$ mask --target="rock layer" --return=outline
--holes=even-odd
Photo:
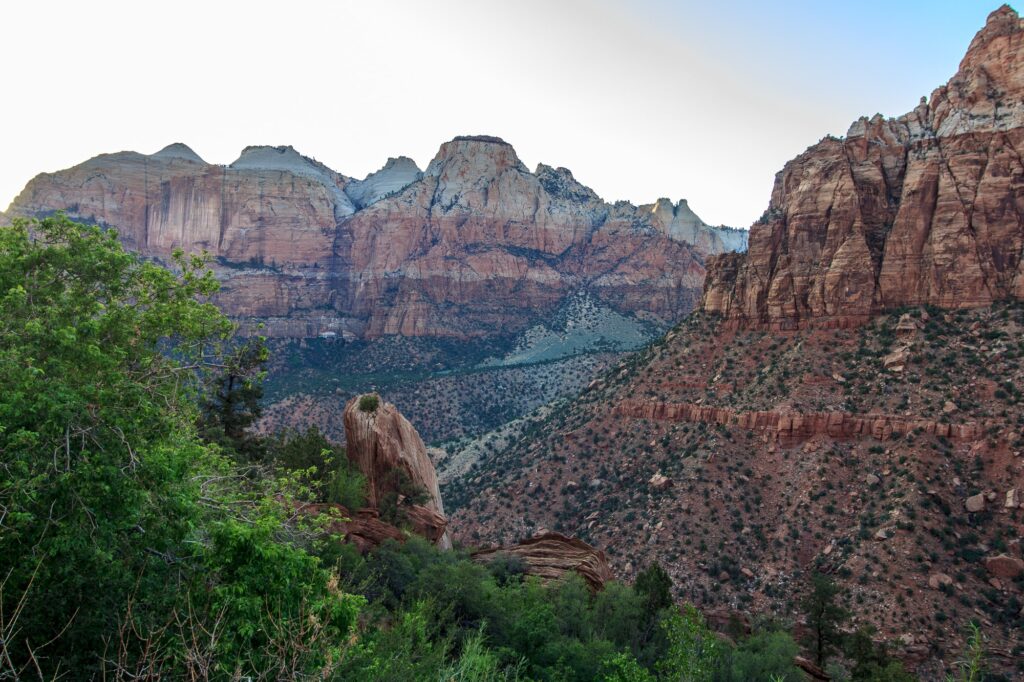
[[[1024,296],[1021,255],[1024,244],[1024,165],[1020,152],[1024,145],[1024,25],[1014,10],[1005,6],[992,13],[970,46],[956,75],[910,113],[896,119],[862,118],[852,125],[845,140],[827,137],[793,160],[777,175],[769,208],[751,229],[747,256],[725,255],[710,259],[702,304],[706,310],[726,315],[734,326],[793,329],[810,323],[841,327],[859,323],[878,311],[906,305],[931,304],[946,307],[971,307]]]
[[[989,427],[1003,424],[999,421],[951,423],[929,419],[880,414],[853,414],[841,412],[799,412],[788,410],[738,411],[728,408],[708,406],[689,403],[670,403],[640,400],[624,400],[614,407],[613,414],[625,417],[663,421],[707,423],[765,432],[773,437],[790,441],[802,441],[818,436],[827,436],[834,439],[859,438],[868,437],[882,440],[901,437],[911,431],[961,441],[975,441],[984,438]]]
[[[576,571],[594,591],[602,589],[605,583],[613,578],[604,553],[581,540],[553,532],[548,532],[521,542],[514,546],[482,550],[473,554],[472,558],[479,562],[488,562],[502,555],[516,557],[522,560],[527,574],[536,576],[546,580],[559,579],[570,571]]]
[[[311,337],[329,332],[354,339],[396,335],[467,338],[519,332],[583,289],[620,312],[670,321],[692,310],[699,298],[706,256],[745,245],[745,231],[707,226],[682,202],[637,207],[625,202],[607,204],[564,169],[541,165],[531,173],[508,144],[494,137],[470,136],[445,143],[423,173],[408,157],[395,158],[363,180],[350,179],[289,147],[249,147],[229,166],[210,165],[180,142],[151,155],[126,152],[99,156],[71,169],[35,177],[12,204],[8,216],[41,216],[62,209],[75,218],[116,227],[128,249],[165,262],[174,249],[210,252],[222,287],[217,303],[247,328],[262,322],[262,334],[274,337]]]

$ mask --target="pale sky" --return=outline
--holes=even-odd
[[[291,145],[344,174],[360,178],[382,166],[388,156],[408,155],[424,168],[443,142],[459,134],[491,134],[508,140],[531,169],[539,162],[566,167],[605,199],[648,203],[660,197],[684,198],[707,223],[748,227],[767,206],[774,175],[787,161],[827,134],[843,135],[858,115],[902,115],[953,74],[971,39],[998,3],[969,0],[754,1],[638,0],[427,0],[301,1],[50,2],[35,0],[0,4],[0,207],[5,207],[35,173],[67,168],[99,153],[129,150],[151,153],[174,141],[185,142],[210,163],[231,163],[247,144]]]

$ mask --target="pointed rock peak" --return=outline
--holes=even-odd
[[[542,186],[550,195],[579,202],[600,201],[600,197],[590,188],[577,181],[569,169],[562,167],[555,168],[539,162],[535,173]]]
[[[377,393],[370,393],[354,397],[346,405],[343,412],[347,458],[367,479],[367,502],[370,507],[378,507],[388,495],[399,493],[403,487],[402,480],[427,494],[426,500],[410,509],[410,517],[416,531],[444,548],[450,548],[451,544],[445,531],[447,524],[435,469],[422,439],[414,427],[393,404],[383,401]],[[421,519],[427,523],[418,524]]]
[[[682,221],[703,225],[703,221],[697,216],[689,206],[687,199],[681,199],[674,205],[670,198],[661,197],[651,206],[651,212],[659,218],[671,220]]]
[[[345,187],[345,191],[352,199],[359,208],[363,208],[399,191],[422,178],[423,174],[412,159],[404,156],[389,158],[383,168],[370,174],[364,180],[351,182]]]
[[[385,165],[379,172],[384,171],[411,171],[419,173],[420,169],[414,160],[405,156],[389,157]]]
[[[150,155],[150,158],[159,159],[182,159],[205,164],[206,162],[188,146],[183,143],[178,142],[168,145],[159,151]]]
[[[970,45],[962,63],[961,67],[979,59],[979,54],[989,49],[995,39],[1015,34],[1024,31],[1024,24],[1017,12],[1008,5],[1004,4],[988,16],[986,24],[976,35]]]
[[[453,178],[458,177],[469,182],[492,179],[504,171],[512,169],[524,172],[529,172],[517,156],[513,147],[500,138],[491,136],[478,135],[476,136],[459,136],[448,142],[442,144],[437,154],[427,167],[426,175],[433,176],[449,175]]]

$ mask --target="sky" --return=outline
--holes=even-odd
[[[31,177],[75,165],[97,154],[126,150],[152,153],[173,142],[184,142],[210,163],[230,164],[247,144],[289,145],[346,175],[360,178],[381,167],[389,156],[407,155],[424,168],[444,141],[461,134],[491,134],[509,141],[531,170],[539,162],[565,167],[605,199],[649,203],[660,197],[683,199],[708,223],[746,227],[766,209],[774,177],[786,162],[827,134],[842,135],[860,115],[901,116],[954,73],[972,38],[999,3],[970,0],[755,1],[623,0],[364,0],[360,2],[177,0],[173,3],[37,0],[0,3],[0,207],[6,207]]]

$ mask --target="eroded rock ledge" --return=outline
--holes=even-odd
[[[673,403],[637,400],[624,400],[614,408],[614,414],[623,417],[668,421],[700,422],[730,426],[742,429],[765,432],[782,440],[800,441],[824,434],[835,439],[869,437],[883,440],[918,430],[923,433],[961,441],[974,441],[983,438],[987,429],[1000,422],[980,422],[946,423],[928,419],[880,414],[853,414],[839,411],[800,413],[778,410],[741,412],[728,408],[707,406],[690,403]]]

